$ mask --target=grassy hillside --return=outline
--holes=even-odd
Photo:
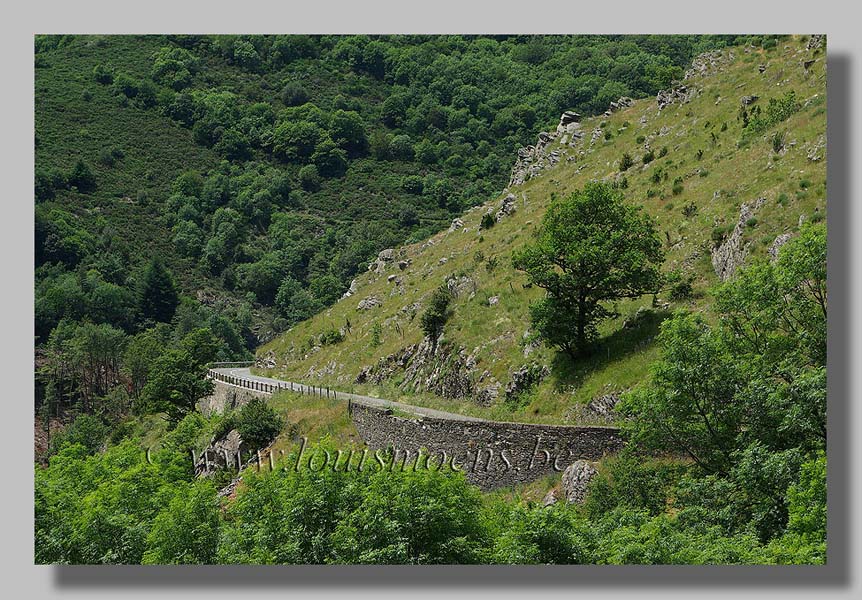
[[[607,116],[582,119],[583,139],[575,146],[562,145],[559,135],[544,152],[560,151],[560,163],[464,214],[460,226],[437,234],[426,241],[398,248],[382,273],[370,271],[355,278],[355,293],[258,350],[258,357],[276,360],[274,368],[260,370],[298,381],[317,381],[335,387],[491,418],[533,421],[570,422],[578,419],[577,407],[604,393],[627,390],[643,381],[658,353],[653,341],[661,319],[679,305],[709,315],[712,301],[709,290],[718,280],[711,261],[711,250],[725,239],[739,219],[741,204],[766,199],[744,225],[744,241],[749,248],[747,262],[767,258],[769,246],[780,234],[796,232],[802,220],[823,220],[826,208],[825,124],[826,92],[825,53],[807,48],[807,38],[791,37],[770,49],[737,46],[707,60],[684,81],[690,101],[672,103],[660,111],[655,98],[642,99]],[[526,278],[511,267],[512,252],[530,241],[553,195],[566,195],[592,180],[615,180],[629,202],[642,206],[657,222],[668,255],[664,269],[692,278],[692,295],[673,301],[667,289],[657,297],[655,310],[633,317],[639,309],[652,306],[653,297],[619,303],[620,317],[601,326],[602,346],[594,356],[574,362],[549,348],[530,345],[528,305],[544,291],[524,286]],[[470,375],[485,385],[500,382],[500,397],[487,407],[470,398],[448,399],[401,384],[401,370],[380,384],[355,384],[359,370],[422,340],[419,318],[433,290],[451,278],[461,281],[463,290],[453,302],[454,313],[445,328],[444,339],[476,365]],[[550,377],[515,401],[505,402],[504,387],[516,369],[531,363],[550,366]],[[482,217],[488,209],[496,212],[508,192],[514,195],[517,210],[489,229],[479,229]],[[747,128],[740,112],[742,96],[758,96],[746,110],[746,120],[759,110],[762,121]],[[343,329],[344,340],[321,346],[321,335]],[[770,99],[798,108],[771,120],[765,116],[780,113]],[[381,305],[359,310],[359,301],[376,296]],[[624,153],[635,163],[622,173],[619,164]],[[402,272],[398,261],[410,261]]]

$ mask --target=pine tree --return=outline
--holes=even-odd
[[[170,322],[179,303],[178,291],[173,277],[159,259],[155,258],[149,263],[144,271],[140,288],[140,310],[143,318],[158,322]]]

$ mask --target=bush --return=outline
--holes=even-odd
[[[734,225],[727,225],[723,226],[718,226],[713,229],[711,233],[711,238],[715,247],[719,246],[724,241],[726,237],[733,229]]]
[[[683,215],[688,218],[692,217],[697,214],[698,210],[697,206],[692,202],[683,207],[682,212]]]
[[[435,290],[432,295],[429,304],[421,318],[421,327],[426,336],[433,340],[437,339],[442,331],[445,324],[449,319],[451,312],[449,308],[452,298],[451,292],[445,284]]]
[[[659,151],[658,156],[658,158],[662,158],[668,154],[668,150],[667,146],[663,146]]]
[[[339,330],[331,329],[320,334],[319,339],[320,345],[323,346],[334,345],[339,343],[344,340],[344,336]]]
[[[305,88],[298,82],[290,82],[286,84],[281,93],[282,102],[287,106],[299,106],[305,104],[309,99],[309,95]]]
[[[756,217],[751,217],[745,222],[746,226],[750,228],[754,228],[757,225],[758,221]]]
[[[480,229],[489,229],[493,227],[496,223],[496,222],[492,214],[488,213],[484,213],[482,217],[480,224]]]
[[[650,150],[644,154],[642,158],[642,161],[644,165],[648,164],[654,160],[655,158],[655,154],[653,150]]]
[[[683,183],[675,183],[672,188],[672,193],[675,197],[679,195],[683,192],[684,188],[682,184]]]
[[[317,191],[320,186],[321,180],[318,169],[316,165],[304,165],[299,171],[299,178],[302,188],[307,191]]]
[[[636,143],[638,144],[642,144],[645,140],[646,139],[645,136],[641,135],[639,135],[636,139]]]
[[[93,73],[94,80],[98,83],[105,85],[109,85],[113,83],[114,79],[114,75],[113,70],[100,64],[94,68]]]
[[[76,444],[82,445],[88,454],[93,454],[99,450],[108,434],[108,428],[97,417],[87,414],[81,414],[61,433],[53,438],[51,444],[51,453],[54,454],[64,447]]]
[[[619,163],[619,167],[620,171],[626,171],[634,165],[634,161],[630,154],[624,152],[620,159]]]
[[[284,426],[284,419],[262,399],[254,398],[240,409],[236,422],[236,428],[244,441],[252,452],[262,448],[269,444],[278,434]]]
[[[693,293],[693,275],[684,276],[679,270],[673,270],[665,277],[665,283],[669,290],[669,295],[672,300],[677,301],[687,299],[691,297]]]

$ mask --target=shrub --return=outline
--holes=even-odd
[[[371,346],[376,347],[380,346],[382,342],[382,327],[379,322],[375,322],[372,326],[371,335]]]
[[[630,154],[624,152],[620,159],[619,163],[619,167],[620,171],[626,171],[634,165],[634,161]]]
[[[756,226],[758,222],[757,218],[755,217],[751,217],[745,223],[747,227],[752,228]]]
[[[244,441],[253,452],[268,445],[278,434],[284,426],[284,419],[279,415],[261,398],[253,398],[249,403],[242,407],[237,418],[236,427]]]
[[[733,227],[732,225],[726,225],[724,226],[718,226],[713,229],[711,233],[711,238],[715,247],[719,246],[725,239],[728,234],[732,231]]]
[[[772,137],[772,144],[773,152],[778,153],[784,148],[785,132],[775,132]]]
[[[808,189],[811,183],[809,179],[804,179],[799,182],[799,187],[802,189]]]
[[[302,188],[307,191],[315,191],[319,189],[321,181],[317,166],[312,164],[301,167],[299,171],[299,178]]]
[[[480,229],[489,229],[494,226],[496,222],[492,214],[486,212],[482,217],[480,224]]]
[[[683,207],[682,212],[683,215],[688,218],[692,217],[697,214],[698,210],[697,206],[692,202]]]
[[[636,139],[636,143],[638,144],[642,144],[645,140],[646,139],[645,136],[641,135],[639,135]]]
[[[613,134],[611,130],[606,130],[604,134],[604,139],[606,140],[610,140],[613,138]]]
[[[684,188],[682,184],[683,183],[675,183],[672,188],[672,192],[674,196],[680,195],[683,192]]]
[[[339,343],[344,340],[344,335],[339,331],[334,329],[330,329],[320,334],[318,339],[321,346],[335,345]]]
[[[788,195],[784,192],[780,193],[777,199],[777,203],[782,206],[786,206],[787,203],[789,199]]]
[[[451,292],[445,284],[435,290],[432,295],[429,304],[421,318],[421,327],[426,336],[435,341],[439,336],[451,313],[449,308],[452,298]]]
[[[98,83],[104,85],[108,85],[112,84],[114,79],[114,75],[113,70],[101,64],[99,64],[94,68],[93,73],[94,80]]]
[[[658,158],[662,158],[668,154],[668,150],[667,146],[663,146],[659,151],[658,156]]]
[[[644,165],[648,164],[654,160],[655,158],[655,152],[652,150],[650,150],[644,154],[642,158],[642,161]]]
[[[692,283],[694,278],[691,275],[685,276],[678,270],[674,270],[666,275],[665,282],[668,288],[670,298],[675,301],[687,299],[691,297],[693,293]]]
[[[61,433],[55,436],[51,442],[51,454],[56,453],[65,446],[77,444],[83,445],[89,455],[99,450],[108,434],[108,428],[97,417],[87,414],[81,414]]]
[[[695,153],[696,160],[701,160],[703,156],[703,151],[704,150],[700,149]]]

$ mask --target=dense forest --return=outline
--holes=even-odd
[[[825,166],[807,150],[825,113],[825,97],[807,96],[819,81],[806,70],[799,97],[782,89],[738,107],[736,79],[701,95],[709,116],[681,107],[658,117],[677,120],[673,139],[617,114],[597,117],[594,137],[605,179],[563,162],[572,192],[558,197],[553,177],[536,180],[530,217],[525,202],[508,224],[484,214],[469,253],[472,278],[500,287],[498,315],[520,315],[516,334],[496,344],[520,360],[543,344],[553,370],[579,382],[610,364],[609,379],[638,363],[638,385],[626,388],[613,416],[629,443],[621,453],[602,460],[583,504],[541,502],[551,482],[483,494],[460,474],[442,470],[246,470],[239,485],[230,470],[199,478],[192,455],[235,429],[253,450],[279,446],[291,464],[299,434],[330,452],[360,445],[342,405],[283,393],[221,414],[203,415],[196,404],[214,391],[206,370],[213,361],[250,360],[263,342],[286,355],[334,362],[337,348],[358,362],[404,344],[404,332],[339,300],[382,250],[428,240],[470,209],[501,195],[520,149],[556,127],[564,110],[596,117],[621,97],[645,99],[678,83],[696,55],[736,45],[746,86],[763,74],[801,68],[791,51],[819,54],[805,39],[762,36],[174,36],[37,36],[35,40],[35,293],[36,389],[35,542],[37,563],[582,563],[823,563],[826,558],[826,289]],[[409,315],[411,334],[433,341],[471,332],[491,340],[491,287],[468,301],[454,297],[435,255],[436,276],[414,286],[434,288]],[[759,249],[728,281],[717,282],[708,255],[733,233],[741,199],[757,193],[776,201],[738,226]],[[529,391],[479,408],[460,398],[458,408],[539,415],[540,398]],[[667,254],[692,251],[694,234],[707,238],[694,266],[664,265]],[[573,396],[547,384],[541,393],[553,396],[550,420],[577,406]],[[762,177],[731,166],[762,151],[770,161]],[[782,230],[790,233],[770,261],[765,250]],[[527,228],[539,227],[535,239],[514,241]],[[544,294],[531,304],[515,293]],[[723,116],[730,98],[735,122]]]

